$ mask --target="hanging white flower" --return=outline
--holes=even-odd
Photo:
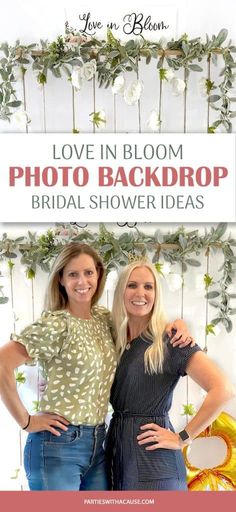
[[[173,95],[177,96],[181,95],[184,91],[186,87],[185,81],[181,79],[177,78],[173,78],[171,81]]]
[[[147,121],[147,125],[152,131],[156,131],[160,128],[161,122],[159,118],[159,114],[157,110],[153,109],[155,110],[152,110],[149,117]]]
[[[165,69],[164,77],[169,83],[175,76],[173,70],[169,68],[170,69]]]
[[[162,274],[165,276],[169,275],[171,271],[171,264],[168,262],[163,262],[162,267]]]
[[[96,72],[96,61],[97,60],[93,59],[90,61],[86,62],[83,66],[83,68],[82,72],[84,79],[88,81],[92,79]]]
[[[199,80],[199,83],[200,93],[202,97],[207,97],[207,79],[203,77]]]
[[[137,104],[141,96],[143,89],[143,83],[139,80],[135,80],[125,89],[124,94],[124,98],[125,102],[129,105],[133,105]]]
[[[15,80],[22,80],[23,78],[23,72],[22,65],[18,66],[17,65],[14,69],[14,74]]]
[[[205,282],[204,277],[205,279],[205,274],[201,273],[198,273],[195,278],[195,283],[197,291],[198,290],[205,290]]]
[[[13,116],[12,116],[16,123],[20,125],[21,127],[25,127],[27,125],[31,122],[31,118],[30,120],[28,113],[22,109],[20,109],[13,113]]]
[[[82,85],[82,79],[83,75],[82,68],[78,66],[75,66],[73,69],[71,76],[71,80],[72,84],[76,89],[76,90],[80,90]]]
[[[179,290],[182,286],[182,278],[180,274],[172,273],[170,273],[167,277],[167,283],[170,291],[175,291]]]
[[[105,290],[108,291],[112,291],[114,290],[117,283],[118,278],[118,274],[117,270],[113,270],[109,272],[106,281]]]
[[[167,48],[168,40],[163,36],[162,36],[159,41],[159,43],[162,49],[166,49]]]
[[[115,78],[112,88],[112,94],[116,94],[120,93],[123,94],[125,86],[125,80],[123,75],[120,75]]]

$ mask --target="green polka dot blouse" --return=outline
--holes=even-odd
[[[40,402],[40,411],[60,414],[73,424],[95,425],[103,423],[107,412],[110,393],[116,367],[116,357],[115,348],[111,333],[110,312],[101,306],[93,306],[91,319],[87,320],[74,317],[64,310],[51,312],[45,310],[39,320],[24,329],[20,335],[12,335],[12,339],[24,345],[33,362],[39,361],[46,379],[46,387]]]

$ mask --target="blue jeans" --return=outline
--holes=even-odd
[[[106,462],[103,446],[105,435],[105,425],[99,425],[95,427],[82,425],[78,426],[73,425],[69,425],[67,431],[60,430],[61,436],[56,436],[48,431],[44,431],[36,433],[29,433],[26,443],[24,453],[24,464],[30,490],[108,490],[108,483]]]

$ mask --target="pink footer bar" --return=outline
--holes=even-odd
[[[3,491],[0,494],[0,510],[15,510],[18,512],[34,512],[38,511],[67,512],[73,511],[80,512],[128,512],[173,512],[178,511],[185,512],[207,512],[211,510],[213,512],[223,512],[228,508],[235,509],[236,501],[236,494],[233,492],[189,492],[139,491],[105,492],[101,491],[93,492],[60,492],[56,491],[52,492],[22,491],[7,492]]]

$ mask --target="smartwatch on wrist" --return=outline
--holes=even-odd
[[[178,434],[181,439],[183,442],[188,441],[190,444],[191,440],[191,439],[189,435],[185,429],[181,431]]]

